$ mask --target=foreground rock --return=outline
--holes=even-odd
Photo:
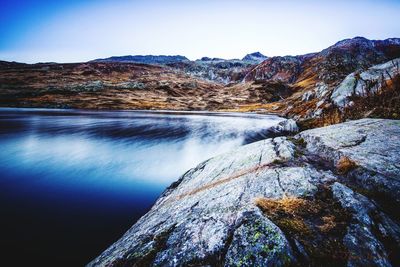
[[[137,222],[123,237],[91,262],[89,266],[274,266],[293,265],[304,266],[310,265],[355,266],[399,266],[400,229],[398,222],[400,167],[400,121],[365,119],[303,132],[292,138],[280,137],[257,142],[211,159],[190,170],[164,192],[150,211]]]

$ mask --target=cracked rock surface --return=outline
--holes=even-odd
[[[400,205],[400,121],[396,120],[370,119],[364,119],[330,126],[306,131],[299,134],[307,143],[307,150],[319,155],[322,159],[334,161],[335,166],[342,157],[349,157],[358,167],[349,174],[347,180],[359,188],[372,194],[377,195],[383,198],[390,198],[396,205]]]
[[[314,265],[328,258],[316,252],[324,237],[334,233],[333,248],[340,248],[343,253],[340,259],[334,259],[342,265],[353,266],[398,266],[400,260],[396,254],[399,250],[400,233],[398,221],[398,213],[400,169],[398,164],[400,157],[400,121],[365,119],[302,132],[294,137],[277,137],[250,144],[208,160],[187,172],[163,193],[149,212],[140,219],[124,236],[91,262],[87,266],[281,266],[294,265],[301,266]],[[257,199],[271,200],[292,203],[300,203],[308,218],[304,220],[297,215],[286,218],[283,212],[272,215],[257,205]],[[339,220],[324,214],[321,221],[318,216],[319,211],[313,209],[313,203],[333,202],[330,207],[335,207],[335,214],[347,214],[344,220]],[[337,172],[337,165],[344,156],[352,163],[346,172]],[[308,242],[308,234],[311,230],[321,237]],[[284,211],[290,213],[290,206],[284,206]],[[392,200],[388,205],[387,198]]]

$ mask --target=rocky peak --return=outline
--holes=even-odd
[[[268,58],[269,57],[267,57],[261,53],[259,52],[255,52],[253,53],[248,54],[241,60],[246,61],[252,61],[261,62]]]
[[[338,42],[329,48],[335,47],[338,48],[345,48],[357,45],[368,45],[373,46],[374,42],[364,37],[355,37],[353,38],[345,39]]]
[[[203,57],[199,60],[196,61],[201,61],[205,62],[212,61],[214,62],[219,61],[226,61],[225,59],[219,58],[218,58]]]
[[[203,57],[199,60],[202,61],[212,61],[212,58],[208,57]]]
[[[318,81],[334,86],[341,82],[347,75],[355,71],[362,70],[377,64],[396,58],[400,56],[400,45],[396,44],[396,39],[379,41],[371,40],[361,37],[356,37],[351,39],[346,39],[339,42],[315,55],[310,61],[310,67],[314,73],[318,73]]]
[[[349,52],[355,54],[359,54],[364,57],[368,53],[372,53],[377,55],[380,54],[386,55],[382,48],[393,45],[400,45],[400,38],[391,38],[384,40],[370,40],[366,38],[362,37],[355,37],[351,39],[345,39],[321,51],[320,54],[328,54],[340,50],[345,52]]]
[[[385,40],[382,41],[385,43],[393,45],[400,45],[400,38],[389,38]],[[377,42],[379,42],[378,40]]]

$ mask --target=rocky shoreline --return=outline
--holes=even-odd
[[[395,120],[363,119],[305,131],[293,136],[271,138],[250,144],[208,160],[187,172],[164,192],[150,211],[139,220],[124,236],[91,262],[87,266],[309,266],[324,265],[333,266],[398,266],[400,262],[398,252],[400,248],[399,204],[400,200],[400,122]]]

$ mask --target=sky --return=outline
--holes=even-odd
[[[371,39],[384,39],[392,37],[400,37],[400,0],[354,0],[319,1],[311,0],[300,1],[296,0],[265,1],[257,0],[188,0],[184,1],[174,0],[56,0],[0,0],[0,60],[14,61],[30,63],[41,62],[80,62],[109,56],[146,54],[161,55],[183,55],[193,60],[204,56],[226,58],[242,58],[245,54],[258,51],[268,56],[296,55],[319,51],[343,39],[361,36]]]

